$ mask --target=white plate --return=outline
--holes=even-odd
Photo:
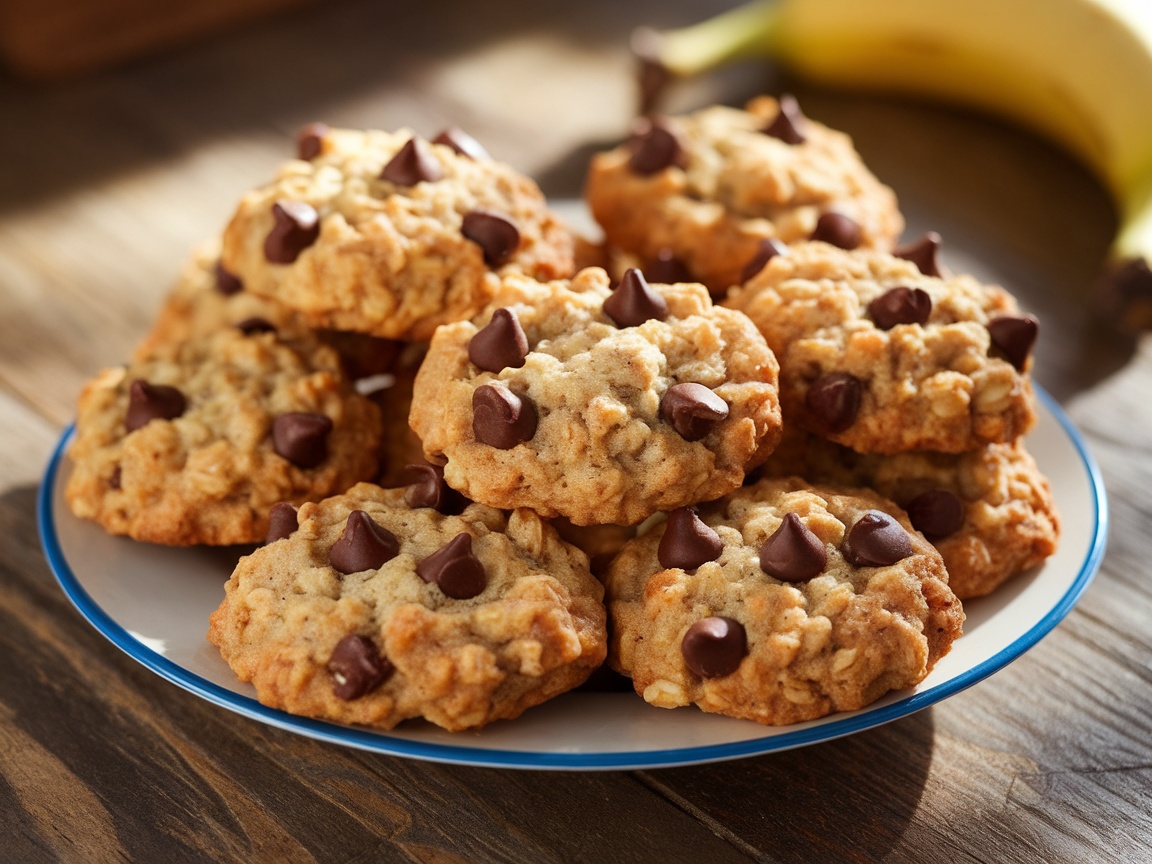
[[[387,734],[301,718],[260,705],[251,686],[238,682],[205,637],[209,613],[219,604],[237,554],[236,549],[172,549],[106,535],[98,526],[73,517],[62,497],[70,465],[65,455],[71,429],[62,437],[47,468],[38,505],[41,539],[48,560],[68,598],[96,629],[136,660],[168,680],[227,710],[313,738],[376,752],[450,763],[523,768],[584,770],[664,767],[724,760],[804,746],[865,730],[910,714],[966,689],[1021,656],[1066,616],[1099,568],[1106,537],[1106,503],[1100,474],[1082,438],[1050,396],[1040,392],[1040,420],[1027,445],[1052,484],[1064,528],[1058,552],[1042,566],[1013,580],[991,597],[966,603],[965,634],[917,689],[894,693],[865,709],[792,726],[774,728],[708,714],[691,707],[672,710],[655,709],[631,693],[578,691],[563,695],[511,721],[500,721],[477,733],[449,733],[417,720]]]

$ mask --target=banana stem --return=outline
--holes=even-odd
[[[655,63],[673,76],[690,76],[737,59],[766,54],[776,26],[778,0],[754,0],[699,23],[682,28],[660,32],[642,28],[633,35],[632,47],[634,52],[646,62]]]

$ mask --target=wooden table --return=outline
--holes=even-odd
[[[948,263],[1009,286],[1044,322],[1035,375],[1085,432],[1105,477],[1112,509],[1110,545],[1100,574],[1070,617],[1015,664],[957,696],[885,727],[803,749],[698,767],[622,772],[531,772],[434,764],[331,746],[233,715],[162,680],[116,649],[81,618],[57,586],[39,548],[34,508],[41,473],[85,378],[127,357],[189,250],[221,228],[237,197],[291,152],[290,135],[307,121],[434,132],[451,122],[469,129],[498,157],[534,175],[553,197],[576,196],[587,155],[625,135],[635,105],[626,37],[635,24],[683,24],[716,11],[708,2],[456,3],[434,0],[399,8],[363,0],[305,9],[223,38],[73,83],[40,87],[0,77],[0,577],[0,853],[4,861],[856,861],[1086,862],[1152,860],[1152,589],[1152,342],[1118,334],[1097,320],[1089,287],[1113,230],[1113,214],[1099,186],[1069,159],[1028,136],[985,119],[935,107],[814,90],[762,66],[745,66],[677,90],[674,110],[786,89],[796,92],[809,115],[850,132],[875,172],[897,189],[912,232],[933,227],[943,232]]]

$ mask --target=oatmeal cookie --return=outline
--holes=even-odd
[[[527,509],[505,513],[473,503],[457,515],[446,515],[420,501],[411,507],[405,490],[359,484],[342,495],[301,507],[278,537],[240,561],[227,584],[225,599],[212,615],[208,637],[241,680],[253,682],[260,702],[295,714],[384,729],[418,716],[449,730],[477,729],[496,719],[516,717],[526,709],[579,685],[603,660],[607,649],[601,585],[590,575],[584,554],[562,542],[544,521]]]
[[[714,305],[700,284],[650,285],[638,271],[629,271],[614,292],[603,269],[587,268],[571,279],[542,283],[517,275],[507,276],[489,308],[477,318],[438,329],[416,380],[410,421],[430,461],[442,463],[449,483],[471,499],[502,508],[528,506],[547,517],[563,516],[578,525],[637,524],[655,512],[716,497],[739,486],[747,469],[765,459],[780,435],[776,360],[745,316]]]
[[[867,706],[888,692],[917,685],[960,635],[964,616],[960,602],[949,589],[942,559],[895,505],[872,492],[813,487],[798,478],[762,480],[708,505],[671,511],[666,522],[627,544],[610,566],[605,578],[612,632],[608,663],[633,680],[634,690],[652,705],[669,708],[694,704],[704,710],[772,725],[790,724]]]

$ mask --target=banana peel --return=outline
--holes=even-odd
[[[1128,330],[1152,330],[1152,103],[1152,0],[779,0],[754,0],[688,27],[662,31],[641,28],[633,33],[632,50],[639,60],[642,111],[652,111],[664,90],[674,79],[692,76],[740,59],[771,58],[806,80],[843,89],[927,97],[985,111],[1025,127],[1058,144],[1080,159],[1109,190],[1118,213],[1118,230],[1099,280],[1100,301],[1109,317]]]

